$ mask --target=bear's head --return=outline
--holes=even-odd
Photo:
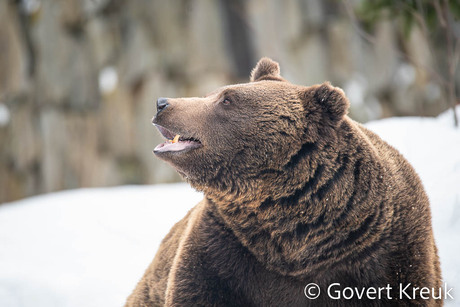
[[[221,87],[204,97],[182,98],[159,98],[157,104],[158,111],[153,122],[167,141],[157,146],[154,151],[157,156],[169,163],[196,188],[212,194],[218,193],[235,196],[256,197],[261,193],[277,193],[276,182],[280,187],[293,186],[299,184],[290,181],[295,168],[296,160],[301,152],[328,145],[336,140],[336,133],[347,112],[349,103],[342,90],[327,83],[307,87],[292,84],[281,78],[279,64],[267,58],[262,58],[251,73],[251,82]]]

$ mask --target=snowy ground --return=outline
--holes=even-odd
[[[175,222],[185,215],[186,211],[199,201],[202,196],[183,184],[149,186],[131,186],[112,188],[75,190],[31,198],[0,206],[0,307],[22,307],[121,306],[151,261],[161,240]],[[444,114],[437,118],[395,118],[373,122],[366,125],[397,148],[411,161],[423,180],[431,201],[435,234],[440,254],[444,278],[449,287],[453,287],[456,300],[445,302],[451,306],[460,305],[460,130],[452,129],[451,116]]]

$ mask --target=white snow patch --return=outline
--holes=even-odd
[[[32,15],[36,13],[40,10],[41,6],[41,2],[37,0],[24,0],[20,1],[20,6],[23,11],[24,12],[29,15]]]
[[[416,74],[416,70],[413,65],[406,63],[401,63],[396,73],[395,78],[394,80],[397,85],[401,87],[406,88],[408,87],[415,82]]]
[[[352,103],[356,106],[362,106],[365,102],[365,94],[367,86],[367,82],[363,76],[358,74],[356,74],[345,84],[343,89],[347,96],[349,100],[354,102]]]
[[[114,67],[110,66],[106,67],[104,67],[99,73],[99,89],[100,93],[105,94],[109,94],[113,92],[117,86],[118,84],[118,75],[117,71]]]
[[[8,108],[4,103],[0,102],[0,127],[2,127],[7,126],[10,120],[10,112]]]
[[[181,219],[203,196],[185,184],[150,186],[129,186],[110,188],[74,190],[30,198],[0,206],[0,307],[26,307],[121,306],[134,287],[153,258],[161,241],[175,222]],[[366,125],[401,151],[412,164],[420,175],[431,200],[434,230],[442,265],[444,279],[450,287],[454,288],[453,296],[460,295],[460,267],[459,263],[460,243],[460,130],[453,128],[451,116],[443,114],[437,118],[395,118],[371,122]],[[460,299],[446,302],[446,306],[454,306]]]

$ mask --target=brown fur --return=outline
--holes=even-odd
[[[441,306],[443,300],[330,300],[326,294],[328,285],[337,281],[344,287],[383,287],[389,284],[397,290],[400,283],[420,287],[439,288],[441,280],[439,262],[432,232],[429,202],[419,178],[408,162],[393,148],[376,135],[346,116],[349,103],[343,92],[327,83],[308,87],[293,85],[280,77],[278,64],[264,57],[252,72],[250,83],[224,87],[203,98],[169,99],[169,106],[156,115],[154,122],[176,133],[200,140],[204,147],[180,153],[162,153],[157,155],[172,165],[197,189],[205,192],[205,199],[174,227],[164,240],[153,262],[127,302],[127,306],[409,306]],[[311,282],[318,283],[323,293],[317,300],[308,300],[303,293],[304,287]]]

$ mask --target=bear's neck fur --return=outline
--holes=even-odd
[[[365,128],[345,117],[339,130],[340,134],[324,142],[302,144],[298,151],[282,169],[275,172],[262,171],[258,176],[226,189],[204,188],[205,196],[209,203],[245,247],[262,263],[266,264],[268,268],[285,275],[295,276],[315,273],[319,270],[330,269],[331,265],[352,261],[355,256],[365,260],[361,255],[379,248],[386,227],[392,213],[384,205],[387,186],[383,184],[385,171],[376,156],[376,150],[367,139]],[[243,180],[234,180],[235,184]]]

